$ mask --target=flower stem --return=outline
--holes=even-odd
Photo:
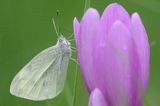
[[[50,106],[49,100],[46,101],[46,106]]]
[[[78,75],[79,77],[78,64],[76,64],[76,69],[75,78],[74,87],[73,91],[74,89],[73,93],[72,106],[76,106],[76,101],[77,91],[76,91],[78,87],[79,82],[78,78],[79,80]],[[84,12],[85,14],[85,12],[90,6],[91,0],[85,0]]]
[[[74,89],[73,95],[72,106],[75,106],[76,104],[75,105],[76,101],[76,91],[78,83],[78,65],[76,63],[76,69],[75,78],[74,87],[73,91]]]
[[[85,4],[84,11],[84,14],[86,10],[90,7],[91,1],[92,0],[85,0]]]

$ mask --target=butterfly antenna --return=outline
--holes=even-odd
[[[57,35],[58,38],[59,36],[59,35],[56,25],[54,18],[52,18],[53,25],[56,33]]]
[[[59,24],[60,26],[59,21],[59,17],[60,11],[58,9],[56,12],[56,18],[57,26],[57,30],[59,33],[59,35],[61,35],[60,30]]]

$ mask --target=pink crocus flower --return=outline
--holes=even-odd
[[[83,78],[88,91],[90,95],[89,102],[89,106],[143,106],[142,99],[142,91],[144,95],[145,90],[146,92],[149,76],[150,48],[146,32],[142,22],[138,13],[134,13],[130,17],[128,13],[119,3],[113,3],[106,7],[101,17],[95,8],[90,8],[88,9],[79,23],[75,17],[74,22],[74,34],[75,36],[78,55],[78,59]]]

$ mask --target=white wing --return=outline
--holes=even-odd
[[[13,95],[24,98],[37,101],[40,100],[50,99],[55,97],[63,90],[64,84],[66,78],[66,74],[69,60],[69,55],[62,53],[61,52],[57,46],[54,46],[47,49],[46,49],[40,53],[31,60],[14,78],[11,84],[10,91]]]

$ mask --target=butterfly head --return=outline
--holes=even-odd
[[[58,44],[60,45],[61,49],[64,53],[69,53],[70,55],[71,51],[71,47],[70,43],[64,36],[60,36],[58,39]]]

